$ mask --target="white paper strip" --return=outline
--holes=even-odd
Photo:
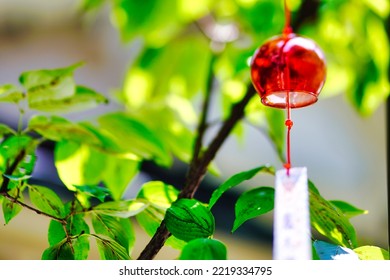
[[[276,171],[275,192],[274,225],[273,258],[276,260],[312,260],[312,251],[310,229],[309,198],[308,189],[307,170],[304,166],[300,168],[291,168],[288,176],[285,169]]]

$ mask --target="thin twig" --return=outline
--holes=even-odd
[[[8,186],[10,182],[10,181],[9,177],[3,176],[3,181],[0,188],[0,195],[4,196],[4,197],[12,202],[37,213],[38,214],[46,216],[59,222],[62,224],[66,224],[66,220],[52,215],[39,210],[29,205],[28,205],[14,197],[8,193]],[[20,150],[20,151],[15,158],[15,159],[11,165],[6,169],[5,174],[10,175],[12,175],[15,171],[26,155],[27,153],[26,148],[24,148]]]
[[[52,215],[39,210],[25,203],[10,195],[9,193],[5,192],[6,193],[2,192],[0,194],[12,202],[21,206],[37,213],[38,214],[48,217],[61,223],[62,224],[66,224],[66,220]]]
[[[66,223],[66,219],[65,221],[64,219],[65,223],[62,224],[63,228],[64,231],[66,236],[67,242],[68,243],[72,253],[72,254],[76,253],[74,251],[74,248],[72,242],[72,237],[68,231],[67,225]],[[71,228],[71,225],[68,227]]]
[[[21,149],[19,153],[17,155],[13,163],[6,169],[5,174],[10,175],[12,175],[15,171],[17,167],[24,158],[26,155],[26,151],[25,149]],[[8,177],[4,176],[3,175],[3,180],[2,184],[0,188],[0,193],[5,193],[8,191],[8,187],[10,180]]]

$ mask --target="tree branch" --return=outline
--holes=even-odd
[[[243,99],[234,105],[233,106],[229,115],[205,152],[192,164],[190,166],[185,185],[177,198],[192,198],[196,192],[207,171],[208,166],[214,158],[216,154],[235,126],[244,116],[245,107],[249,102],[256,92],[252,85],[250,85]],[[138,259],[140,260],[153,259],[164,245],[166,240],[171,236],[165,225],[164,220],[162,222],[154,235],[143,251],[141,253]]]
[[[26,155],[26,151],[25,149],[21,149],[21,150],[17,155],[13,163],[6,169],[5,174],[10,175],[12,175],[15,171],[17,167]],[[3,175],[3,180],[2,184],[0,188],[0,193],[7,193],[10,180],[8,177],[4,176]]]
[[[218,133],[216,135],[203,155],[199,160],[198,164],[194,165],[189,171],[186,182],[185,186],[179,194],[179,198],[192,198],[197,190],[203,178],[207,171],[209,165],[224,142],[230,134],[234,127],[244,116],[244,109],[256,92],[254,88],[250,86],[242,100],[234,105],[232,108],[228,118],[224,122]]]
[[[299,30],[303,25],[307,23],[308,24],[315,22],[319,15],[319,11],[321,2],[319,1],[308,0],[304,0],[301,5],[293,21],[292,26],[294,30]]]

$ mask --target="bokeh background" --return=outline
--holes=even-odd
[[[390,4],[387,0],[313,1],[296,0],[290,1],[294,12],[293,17],[302,19],[293,23],[299,26],[299,31],[312,37],[323,47],[331,62],[327,83],[319,101],[313,106],[293,111],[292,150],[293,166],[307,166],[310,179],[315,182],[321,193],[327,199],[345,200],[370,212],[352,219],[361,243],[388,248],[386,170],[386,109],[384,101],[389,92],[388,76],[381,75],[388,73],[389,57],[389,41],[383,26],[388,28]],[[86,14],[81,11],[80,6],[83,1],[71,0],[0,0],[0,84],[12,83],[17,84],[20,72],[34,69],[63,67],[84,60],[84,66],[78,69],[75,76],[77,82],[95,89],[112,99],[110,104],[84,112],[63,115],[73,120],[90,120],[105,112],[124,109],[122,105],[113,98],[115,91],[123,86],[127,71],[137,54],[139,45],[124,41],[116,25],[117,21],[111,11],[111,5],[122,1],[107,1],[100,8]],[[230,234],[234,203],[238,193],[253,186],[273,185],[273,177],[259,176],[227,194],[216,207],[217,236],[227,244],[230,259],[271,259],[272,213],[248,222],[234,234]],[[208,176],[202,187],[203,191],[198,198],[207,197],[216,185],[235,173],[268,163],[280,168],[281,164],[273,145],[267,136],[252,125],[246,125],[241,140],[231,136],[219,152],[215,161],[221,173],[220,177]],[[0,259],[39,259],[47,245],[47,231],[48,219],[24,210],[9,224],[4,226],[4,220],[0,216]],[[227,21],[231,18],[248,17],[252,25],[242,24],[241,28],[248,28],[253,35],[258,27],[259,36],[250,37],[260,45],[265,38],[277,34],[283,27],[282,1],[252,0],[219,0],[220,19]],[[185,173],[185,164],[177,163],[170,171],[147,163],[128,192],[129,196],[137,192],[137,186],[150,179],[163,179],[179,185]],[[63,188],[52,163],[52,146],[48,144],[40,149],[34,179],[59,190]],[[19,114],[15,105],[0,104],[0,121],[16,128]],[[181,0],[182,5],[188,9],[196,9],[203,5],[215,1],[191,1]],[[135,251],[140,251],[149,239],[140,232]],[[167,248],[157,257],[162,259],[175,257],[178,253]],[[220,107],[217,101],[212,104],[215,115],[219,115]],[[364,90],[359,87],[362,82],[371,85]],[[26,112],[25,121],[31,115],[36,112]],[[92,249],[91,258],[97,257],[96,252]],[[319,6],[315,14],[310,8]],[[349,53],[345,45],[353,45]],[[344,14],[348,17],[344,20],[340,17]],[[301,7],[308,4],[307,9]]]

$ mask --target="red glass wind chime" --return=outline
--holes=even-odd
[[[282,34],[271,38],[256,50],[251,60],[251,74],[252,82],[261,99],[263,105],[287,110],[287,117],[285,124],[287,128],[287,144],[285,169],[276,172],[275,195],[274,228],[274,259],[311,259],[310,227],[307,179],[306,168],[292,168],[291,162],[290,139],[290,132],[293,125],[291,118],[291,109],[304,107],[315,103],[325,82],[326,74],[326,65],[323,52],[313,40],[298,35],[294,33],[290,24],[291,14],[286,1],[284,0],[285,18],[285,25]]]

